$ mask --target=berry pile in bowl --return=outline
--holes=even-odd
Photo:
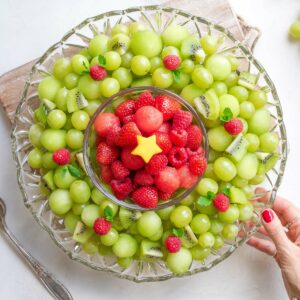
[[[189,275],[209,269],[226,258],[258,228],[260,211],[267,206],[271,206],[281,181],[287,156],[287,142],[280,104],[275,88],[267,73],[246,48],[226,30],[205,20],[174,9],[151,6],[108,13],[86,20],[71,31],[58,43],[49,49],[34,66],[25,86],[23,96],[17,111],[12,133],[13,151],[18,169],[18,178],[25,204],[54,241],[73,259],[95,269],[110,272],[120,277],[136,281],[156,281],[178,276]],[[270,192],[270,199],[266,204],[256,201],[261,195],[255,190],[260,185]]]

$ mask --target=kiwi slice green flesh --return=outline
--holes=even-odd
[[[48,113],[52,110],[56,108],[56,104],[53,102],[47,99],[42,99],[42,101],[41,101],[43,106],[44,106],[47,113]]]
[[[83,95],[78,89],[79,88],[74,88],[68,92],[67,101],[67,108],[69,113],[71,113],[82,109],[88,106],[88,102]]]
[[[235,162],[239,162],[247,152],[248,142],[246,138],[241,134],[240,134],[235,137],[235,138],[225,151],[225,154]]]
[[[130,38],[127,35],[120,33],[115,35],[110,39],[109,44],[109,48],[112,50],[117,52],[121,55],[126,54],[124,53],[128,50],[130,42]]]
[[[83,243],[87,242],[87,240],[91,237],[93,233],[92,229],[88,228],[87,227],[87,226],[80,221],[79,221],[76,226],[73,235],[72,239],[78,242],[83,244]]]
[[[205,53],[201,46],[200,41],[197,37],[191,36],[183,40],[181,47],[181,53],[184,59],[185,58],[190,58],[197,63],[202,64],[204,61],[205,57]]]
[[[189,225],[187,225],[184,229],[184,233],[182,237],[180,238],[182,245],[183,246],[187,248],[191,248],[192,247],[198,243],[198,240],[194,233]]]
[[[163,257],[163,253],[159,242],[154,242],[147,240],[143,240],[141,241],[140,250],[140,254],[143,259],[151,260],[151,259],[155,258],[159,258]]]
[[[80,167],[85,173],[87,176],[88,174],[84,163],[83,154],[84,153],[79,152],[75,154],[76,161],[77,161]]]
[[[50,190],[55,190],[55,185],[53,177],[54,173],[52,169],[51,171],[47,172],[42,178],[46,185]]]
[[[252,90],[254,89],[259,77],[258,75],[255,75],[248,72],[241,72],[239,76],[238,83],[238,85],[242,86],[250,90]]]
[[[230,189],[230,202],[233,203],[240,204],[244,204],[248,201],[244,192],[240,189],[236,187],[232,186]]]
[[[259,165],[257,175],[259,175],[264,174],[270,170],[274,167],[279,157],[279,154],[275,152],[276,153],[271,153],[257,152],[256,155],[259,161]]]
[[[119,218],[121,223],[125,229],[129,228],[131,224],[138,220],[142,215],[143,214],[139,211],[132,210],[128,210],[123,208],[120,208],[119,214]]]

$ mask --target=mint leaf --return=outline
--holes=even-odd
[[[225,122],[227,122],[231,120],[233,116],[233,114],[230,108],[226,107],[223,112],[222,116],[220,117],[220,121]]]
[[[177,82],[179,82],[180,78],[180,73],[181,73],[180,69],[177,69],[172,71],[174,81]]]
[[[100,55],[99,54],[98,59],[99,65],[104,67],[106,64],[106,58],[104,56]]]
[[[222,193],[228,197],[230,197],[230,188],[227,187],[223,189],[222,192]]]
[[[110,206],[106,206],[104,210],[104,213],[105,219],[111,222],[113,221],[113,211],[111,207]]]
[[[81,72],[80,75],[86,74],[90,74],[91,73],[87,70],[85,70]]]
[[[207,193],[207,197],[209,200],[213,200],[215,198],[215,194],[213,192],[209,191]]]
[[[172,232],[176,237],[183,237],[184,233],[184,229],[182,228],[174,228],[173,227]]]
[[[79,169],[76,167],[72,165],[67,165],[67,169],[73,177],[77,177],[77,178],[81,177],[81,173]]]
[[[212,200],[206,197],[202,196],[200,196],[197,200],[197,204],[201,206],[206,207],[210,205],[211,205],[212,201]]]

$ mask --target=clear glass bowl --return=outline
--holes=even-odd
[[[25,206],[29,209],[39,224],[46,230],[57,245],[72,259],[80,262],[87,266],[97,270],[109,272],[119,277],[137,282],[166,280],[177,276],[167,269],[163,261],[151,262],[136,261],[126,270],[119,267],[114,258],[97,255],[90,256],[81,251],[80,246],[71,238],[71,234],[64,228],[63,220],[53,215],[48,205],[47,196],[40,193],[40,175],[38,171],[34,171],[28,166],[27,161],[28,154],[32,148],[28,138],[29,127],[34,124],[33,111],[39,106],[39,100],[37,94],[37,87],[42,78],[50,74],[54,61],[62,57],[68,57],[86,47],[90,39],[99,32],[109,33],[111,29],[116,23],[136,21],[142,22],[148,27],[160,33],[173,21],[186,27],[193,33],[200,36],[209,32],[213,35],[224,35],[225,44],[218,52],[231,54],[241,60],[241,68],[260,75],[258,85],[265,88],[268,95],[268,108],[271,113],[273,121],[272,131],[276,131],[280,139],[278,150],[280,157],[273,169],[268,172],[266,181],[262,184],[270,194],[270,201],[265,204],[254,203],[255,207],[254,222],[240,224],[241,234],[233,241],[227,241],[222,249],[215,251],[203,263],[194,261],[189,271],[180,276],[186,276],[208,270],[225,259],[249,238],[257,229],[259,225],[259,215],[262,209],[272,206],[284,172],[288,151],[286,134],[280,102],[275,87],[267,73],[260,63],[252,56],[251,52],[226,29],[203,18],[195,16],[177,9],[154,6],[147,7],[136,7],[123,10],[109,12],[87,19],[72,29],[57,43],[48,49],[33,67],[25,84],[23,94],[19,105],[17,109],[11,135],[12,141],[12,149],[17,168],[17,175]],[[254,194],[253,199],[262,195]]]
[[[161,95],[165,95],[170,97],[181,104],[182,109],[191,112],[193,116],[193,123],[201,128],[203,135],[203,141],[202,146],[204,149],[205,156],[208,160],[208,140],[205,127],[199,115],[193,107],[185,100],[176,94],[167,90],[151,86],[147,86],[145,87],[137,87],[125,89],[107,99],[95,112],[91,118],[85,132],[83,146],[83,155],[85,167],[90,178],[97,189],[98,189],[112,201],[118,205],[133,210],[139,210],[143,211],[152,210],[159,210],[177,204],[191,193],[195,188],[199,182],[202,176],[199,176],[194,185],[187,189],[181,189],[177,192],[174,195],[170,200],[159,203],[155,209],[144,208],[136,204],[129,199],[129,201],[118,200],[112,193],[108,185],[102,181],[99,175],[99,166],[96,161],[92,159],[91,154],[95,148],[95,145],[90,146],[89,141],[95,132],[93,125],[98,115],[107,112],[113,112],[116,106],[127,99],[135,99],[142,93],[149,90],[153,96]]]

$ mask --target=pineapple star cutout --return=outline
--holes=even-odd
[[[156,135],[153,135],[149,137],[145,137],[138,135],[137,138],[138,145],[137,146],[131,153],[131,154],[139,156],[146,162],[144,163],[148,163],[154,155],[162,152],[162,149],[157,145],[156,140]]]

